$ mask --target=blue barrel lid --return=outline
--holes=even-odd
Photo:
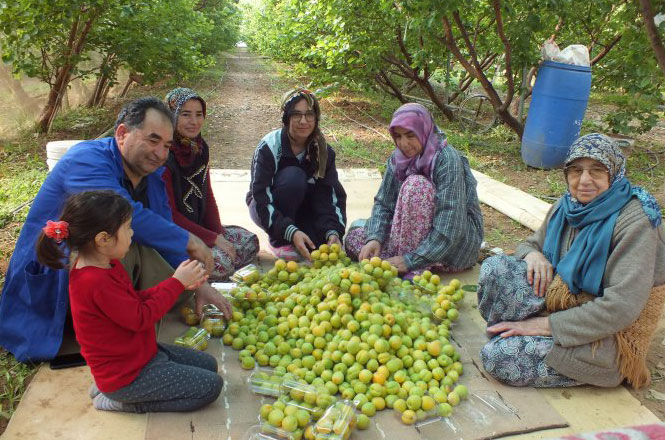
[[[561,69],[577,71],[586,72],[591,72],[591,66],[585,66],[575,65],[557,62],[549,60],[544,60],[541,65],[541,67],[544,66]]]

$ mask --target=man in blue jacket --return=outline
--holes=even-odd
[[[132,228],[134,232],[132,249],[122,263],[138,288],[146,288],[173,274],[173,268],[189,256],[204,263],[210,272],[212,268],[212,256],[208,247],[197,237],[174,224],[161,175],[173,136],[172,112],[157,98],[142,98],[128,104],[118,116],[114,137],[82,142],[72,147],[59,161],[45,180],[34,201],[22,229],[9,265],[0,301],[0,345],[14,354],[19,361],[53,359],[62,344],[64,326],[68,311],[68,270],[54,270],[41,265],[36,259],[35,242],[46,221],[58,219],[65,201],[72,194],[88,190],[111,189],[126,197],[133,205]],[[197,310],[201,310],[203,304],[214,303],[229,316],[231,305],[208,284],[204,283],[195,293]]]

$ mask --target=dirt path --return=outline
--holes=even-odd
[[[211,150],[210,164],[212,168],[249,169],[254,151],[261,138],[270,131],[280,126],[279,116],[279,95],[274,92],[276,79],[276,75],[270,71],[270,66],[264,58],[249,52],[245,49],[240,48],[226,55],[227,69],[220,87],[207,96],[208,116],[205,136]]]

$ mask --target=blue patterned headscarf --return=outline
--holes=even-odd
[[[603,292],[602,282],[616,220],[622,208],[634,197],[639,199],[646,214],[654,228],[661,224],[660,208],[654,197],[641,187],[633,186],[625,176],[625,158],[617,144],[610,138],[601,134],[595,133],[580,137],[572,145],[566,158],[565,166],[580,158],[589,158],[600,162],[608,169],[610,185],[608,189],[587,204],[580,203],[567,191],[550,219],[543,248],[543,253],[574,294],[584,291],[596,296],[602,296]],[[567,224],[580,231],[565,256],[560,258],[562,235]]]

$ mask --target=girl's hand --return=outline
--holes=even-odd
[[[551,331],[548,317],[536,317],[520,321],[506,321],[500,322],[491,326],[487,327],[487,332],[493,334],[500,334],[501,337],[520,336],[551,336]]]
[[[215,246],[220,249],[230,257],[233,262],[237,259],[237,255],[236,250],[232,243],[226,239],[222,235],[218,235],[215,241]]]
[[[535,294],[540,297],[544,297],[548,287],[553,279],[553,268],[551,264],[541,252],[533,251],[523,257],[527,264],[527,280],[532,286]]]
[[[385,261],[391,262],[389,263],[396,267],[399,273],[402,274],[408,271],[408,269],[406,265],[406,262],[403,256],[397,256],[389,258]]]
[[[338,235],[336,234],[331,234],[328,239],[327,242],[328,245],[336,244],[340,245],[341,248],[342,244]]]
[[[358,260],[361,261],[365,259],[369,259],[375,256],[379,256],[381,249],[381,243],[377,240],[370,240],[362,247],[358,256]]]
[[[208,277],[206,273],[205,266],[197,260],[191,260],[187,260],[182,262],[175,271],[173,277],[179,280],[184,285],[186,290],[194,290],[200,286],[206,281]]]
[[[311,261],[310,250],[315,249],[315,246],[307,234],[299,230],[295,232],[292,238],[292,242],[295,247],[302,257],[307,261]]]

